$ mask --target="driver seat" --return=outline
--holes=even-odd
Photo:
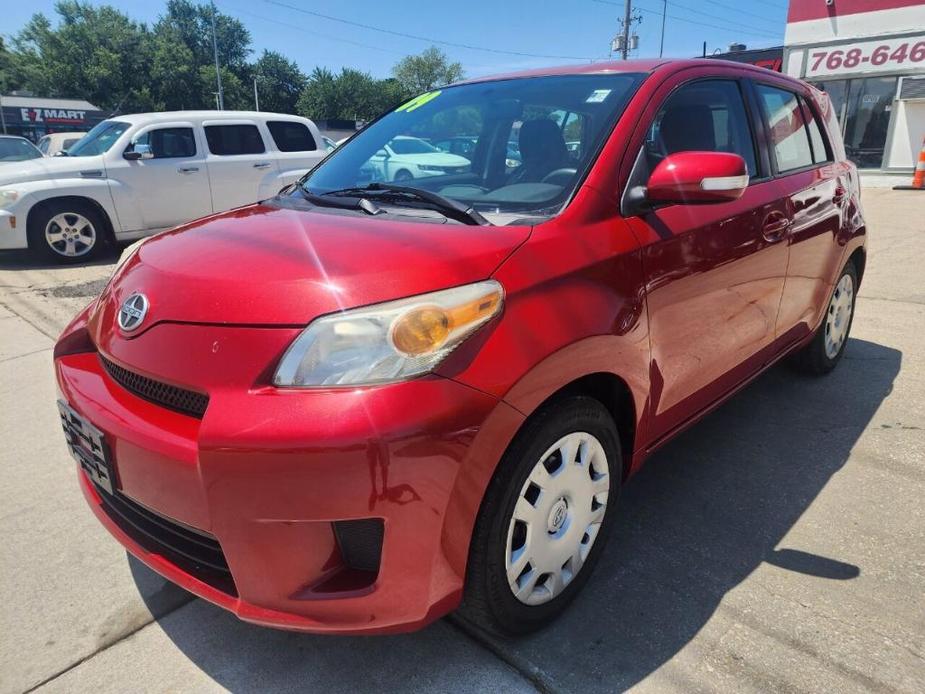
[[[565,141],[559,127],[552,120],[540,119],[523,122],[519,136],[519,144],[522,163],[509,175],[508,184],[539,182],[550,173],[558,169],[575,167],[569,156]]]

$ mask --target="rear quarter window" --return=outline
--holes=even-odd
[[[265,146],[256,125],[248,124],[232,124],[228,125],[215,125],[205,126],[206,137],[210,153],[217,155],[229,155],[256,154],[265,152]]]
[[[281,152],[317,151],[317,145],[308,127],[302,123],[291,121],[267,121],[267,126],[276,146]]]

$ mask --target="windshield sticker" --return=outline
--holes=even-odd
[[[396,112],[410,112],[430,102],[441,94],[441,90],[437,90],[422,94],[414,98],[395,109]]]
[[[606,100],[606,99],[612,91],[609,89],[599,89],[593,91],[587,98],[585,101],[587,103],[601,103]]]

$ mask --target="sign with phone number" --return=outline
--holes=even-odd
[[[809,50],[806,69],[806,77],[813,77],[844,74],[894,71],[918,68],[925,72],[925,34],[921,36],[861,42],[854,44],[835,46]]]

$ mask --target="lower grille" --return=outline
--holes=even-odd
[[[137,374],[114,363],[100,354],[100,361],[111,378],[127,390],[144,399],[172,410],[200,419],[204,416],[209,400],[208,395],[174,386]]]
[[[182,570],[207,584],[232,596],[237,596],[237,591],[221,546],[214,536],[185,526],[159,515],[140,505],[117,491],[111,494],[94,484],[97,494],[102,500],[102,508],[116,525],[136,542],[148,551],[163,556]]]

